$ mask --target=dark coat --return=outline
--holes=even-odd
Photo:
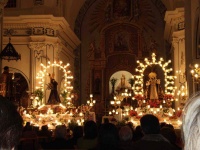
[[[169,141],[160,134],[150,134],[148,135],[144,135],[144,137],[138,141],[132,144],[132,149],[135,150],[175,150],[175,147],[172,145],[171,145]]]

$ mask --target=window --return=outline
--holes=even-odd
[[[17,4],[16,6],[16,0],[8,0],[7,5],[6,4],[5,8],[16,8]]]
[[[35,5],[43,5],[44,3],[44,1],[42,0],[35,0]]]

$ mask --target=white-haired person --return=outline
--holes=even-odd
[[[119,130],[119,140],[120,138],[119,145],[119,149],[122,150],[127,150],[131,147],[133,135],[133,132],[130,126],[126,125],[127,126],[122,126]]]
[[[198,92],[190,97],[186,103],[184,107],[184,111],[182,117],[182,138],[184,146],[184,150],[199,150],[200,148],[200,92]]]
[[[5,98],[1,96],[0,97],[0,149],[3,150],[14,150],[18,145],[22,134],[23,126],[23,120],[19,113],[18,112],[16,107],[12,102]]]

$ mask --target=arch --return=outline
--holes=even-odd
[[[9,91],[10,91],[8,95],[7,94],[7,98],[15,103],[17,104],[15,105],[26,107],[28,106],[29,93],[28,92],[30,88],[30,82],[27,76],[22,71],[18,69],[13,67],[9,67],[9,76],[12,77],[12,80],[10,84],[9,85]]]
[[[171,62],[171,60],[167,61],[169,62],[164,62],[163,58],[159,58],[161,59],[158,61],[156,61],[156,57],[155,53],[152,53],[152,60],[149,61],[146,57],[144,60],[145,63],[142,63],[139,61],[136,62],[139,64],[137,68],[136,67],[136,72],[138,72],[138,75],[135,76],[136,80],[135,85],[135,94],[138,95],[143,95],[144,93],[144,87],[143,87],[145,83],[144,82],[144,73],[147,68],[147,67],[151,66],[156,65],[160,66],[164,72],[164,76],[165,86],[164,84],[165,90],[165,94],[169,94],[174,95],[176,87],[174,86],[174,82],[175,76],[170,75],[172,68],[168,68],[168,66]]]
[[[46,102],[46,96],[47,96],[45,91],[47,90],[47,86],[46,82],[47,80],[47,76],[49,76],[49,72],[52,71],[54,74],[57,71],[62,71],[63,75],[61,76],[63,76],[62,85],[63,85],[61,90],[60,88],[60,92],[64,92],[63,91],[71,93],[72,89],[73,89],[71,79],[72,81],[73,77],[71,71],[69,69],[70,64],[68,62],[66,65],[62,64],[62,61],[58,62],[54,61],[52,64],[49,60],[46,67],[45,65],[41,63],[41,65],[42,69],[37,73],[36,79],[38,79],[38,86],[36,86],[36,89],[41,89],[45,94],[45,99],[42,100]],[[56,67],[59,70],[55,70]]]
[[[110,77],[109,81],[113,78],[117,79],[117,80],[115,84],[115,89],[113,90],[120,90],[120,88],[131,88],[131,86],[128,81],[133,75],[129,72],[124,70],[119,70],[121,71],[118,71],[112,74]],[[109,93],[112,93],[112,86],[110,82],[109,83]],[[122,78],[124,78],[124,81],[122,81]]]

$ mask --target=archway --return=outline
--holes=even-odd
[[[113,78],[117,80],[116,81],[114,88],[114,91],[115,93],[118,92],[116,93],[121,92],[119,91],[126,88],[129,89],[131,88],[131,84],[129,83],[129,79],[132,78],[133,75],[129,72],[124,70],[119,70],[121,71],[118,71],[112,74],[109,81],[110,81],[109,86],[109,92],[111,95],[113,91],[111,81]]]
[[[20,70],[16,68],[10,67],[9,68],[9,73],[8,77],[9,79],[9,83],[6,83],[8,87],[6,91],[6,95],[5,95],[7,99],[8,99],[14,103],[18,106],[27,107],[28,105],[29,94],[28,91],[30,88],[30,83],[28,77]]]
[[[162,70],[164,74],[164,93],[167,94],[174,95],[176,87],[174,86],[174,82],[175,76],[171,76],[172,68],[169,68],[169,64],[171,63],[171,60],[164,62],[163,58],[160,58],[159,62],[158,60],[157,62],[155,53],[152,53],[152,58],[153,59],[149,60],[146,58],[144,59],[144,63],[137,61],[138,65],[137,69],[136,67],[136,72],[138,72],[138,75],[135,76],[136,80],[135,85],[135,94],[138,95],[143,95],[144,93],[144,79],[145,79],[144,75],[146,75],[145,72],[148,68],[149,67],[159,66]]]
[[[46,100],[48,99],[50,92],[49,85],[49,81],[48,76],[49,78],[49,73],[51,72],[53,73],[55,77],[54,76],[55,81],[59,77],[63,78],[62,82],[59,83],[58,93],[62,95],[63,92],[66,93],[65,98],[70,101],[71,101],[71,92],[73,89],[72,82],[71,82],[73,78],[72,74],[69,68],[70,64],[69,63],[65,65],[61,63],[63,61],[57,62],[56,61],[52,63],[49,60],[47,66],[43,65],[45,64],[41,64],[42,69],[37,73],[36,79],[38,80],[38,85],[37,83],[36,89],[37,89],[41,90],[44,94],[44,97],[42,103],[45,103],[46,105],[47,101]]]

